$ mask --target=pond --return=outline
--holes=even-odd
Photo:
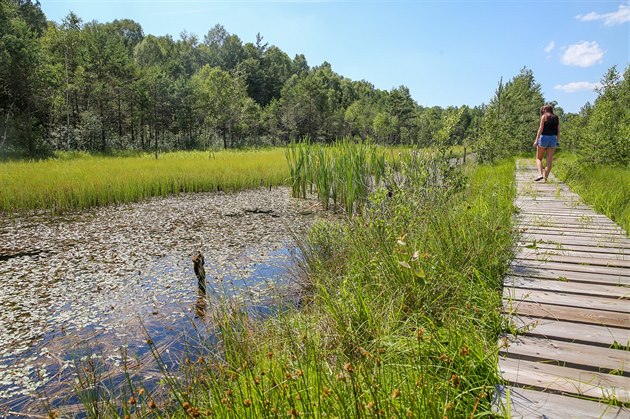
[[[148,339],[164,354],[175,359],[182,349],[188,335],[204,333],[208,323],[203,310],[218,296],[224,296],[261,313],[270,312],[275,298],[288,292],[288,270],[293,261],[294,238],[304,232],[316,218],[330,215],[322,212],[317,201],[292,199],[287,187],[229,193],[187,194],[127,205],[113,206],[61,216],[36,215],[0,218],[0,413],[41,411],[43,399],[55,405],[73,402],[67,396],[72,386],[76,360],[95,356],[110,368],[118,368],[129,356],[140,368],[146,362],[145,379],[156,379],[157,372],[151,366]],[[198,251],[204,255],[208,287],[207,299],[198,301],[197,282],[190,257]]]

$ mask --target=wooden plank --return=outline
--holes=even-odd
[[[528,217],[548,220],[550,219],[558,221],[565,220],[578,220],[583,221],[587,220],[590,222],[599,222],[607,224],[611,223],[617,225],[609,218],[604,215],[596,213],[589,209],[573,211],[569,210],[557,211],[553,211],[560,214],[551,214],[536,206],[534,210],[529,210],[525,208],[521,207],[519,212],[514,216],[527,218]]]
[[[557,262],[577,264],[587,264],[593,266],[615,267],[630,268],[630,260],[627,261],[614,259],[594,258],[587,253],[581,256],[567,256],[550,253],[540,253],[528,249],[519,252],[515,255],[516,259],[521,259],[548,262]]]
[[[584,324],[552,319],[544,319],[518,315],[508,317],[510,322],[519,332],[529,336],[534,336],[557,340],[607,347],[618,345],[630,347],[630,330],[602,325]]]
[[[591,239],[580,237],[576,238],[569,236],[560,236],[551,234],[531,233],[525,234],[522,240],[531,242],[534,240],[560,244],[579,245],[602,247],[622,249],[629,250],[630,246],[623,242],[606,240],[599,238],[595,239]]]
[[[524,246],[521,246],[522,250],[526,250],[537,254],[558,255],[580,257],[586,256],[594,258],[617,260],[630,261],[630,251],[626,252],[625,249],[610,249],[582,246],[557,246],[537,242],[535,250],[526,248],[533,243],[524,243]]]
[[[554,291],[565,293],[595,296],[600,297],[616,299],[623,299],[630,300],[630,286],[608,285],[574,282],[523,277],[511,276],[506,276],[504,283],[504,287],[513,287],[523,289]],[[630,306],[630,301],[627,302]]]
[[[558,341],[537,337],[508,335],[500,340],[501,344],[499,350],[500,355],[511,358],[546,362],[572,368],[609,373],[613,372],[616,375],[630,377],[630,352],[625,350],[605,348],[577,343]],[[505,347],[506,342],[510,345]]]
[[[547,304],[570,307],[584,308],[592,310],[604,310],[612,312],[629,314],[627,317],[630,322],[630,304],[627,300],[566,293],[557,291],[538,290],[518,288],[504,288],[503,298],[512,300],[532,302],[548,305]]]
[[[510,315],[518,315],[552,319],[571,322],[608,326],[626,329],[630,329],[630,315],[623,313],[600,310],[592,310],[584,308],[556,305],[543,305],[538,303],[532,302],[513,300],[504,300],[503,305],[503,312]]]
[[[630,401],[630,378],[609,374],[587,371],[530,361],[499,357],[499,372],[502,379],[512,384],[559,392],[609,400],[615,399],[623,403]]]
[[[588,283],[614,285],[621,285],[626,286],[630,285],[630,279],[612,275],[587,273],[554,269],[548,269],[544,267],[528,267],[516,264],[513,264],[509,273],[515,276],[527,277],[565,281],[587,282]]]
[[[589,216],[574,216],[552,217],[545,215],[535,215],[526,213],[522,213],[514,217],[519,221],[525,224],[537,223],[545,225],[562,224],[578,227],[608,228],[616,230],[623,230],[620,226],[606,218],[592,218]]]
[[[526,267],[563,270],[567,271],[589,273],[601,275],[607,275],[630,279],[630,270],[623,268],[607,267],[557,262],[550,262],[534,261],[522,259],[519,259],[512,263],[516,263],[520,266]]]
[[[525,226],[519,230],[521,234],[525,235],[532,234],[542,234],[577,237],[590,237],[610,239],[623,243],[626,238],[625,234],[619,231],[618,232],[610,231],[591,231],[584,229],[564,229],[551,227]],[[625,243],[630,245],[630,239]]]
[[[615,245],[612,247],[619,247],[630,248],[630,241],[625,240],[625,236],[619,233],[590,233],[586,231],[577,232],[571,231],[560,232],[545,228],[538,228],[534,227],[520,230],[519,232],[522,238],[525,238],[526,242],[529,237],[543,235],[554,237],[553,241],[564,241],[568,238],[571,240],[578,240],[581,242],[585,242],[590,245],[597,243],[603,243],[604,246],[610,243]]]
[[[596,223],[581,224],[578,222],[560,218],[541,220],[529,217],[529,219],[519,218],[518,221],[520,227],[546,227],[557,228],[580,229],[588,231],[595,230],[618,232],[624,234],[624,231],[618,226],[610,224]]]
[[[554,234],[565,235],[569,233],[595,234],[615,237],[619,236],[619,239],[626,239],[630,244],[630,240],[621,229],[610,226],[605,226],[601,227],[597,226],[590,228],[587,226],[575,226],[573,227],[548,225],[554,223],[538,223],[540,224],[533,223],[529,224],[525,223],[521,223],[519,226],[521,232],[536,231],[547,231]]]
[[[522,221],[519,221],[520,230],[523,234],[531,231],[568,232],[575,232],[592,233],[606,235],[620,236],[620,238],[628,238],[622,229],[611,226],[592,226],[594,225],[586,226],[581,226],[574,223],[568,223],[561,220],[557,221],[540,222],[536,221],[526,222]]]
[[[529,253],[523,258],[532,257],[539,257],[539,258],[559,256],[583,258],[590,258],[604,260],[621,261],[630,262],[630,254],[604,253],[574,250],[569,250],[563,249],[559,250],[553,247],[543,247],[537,245],[536,250],[526,249]]]
[[[509,386],[496,386],[496,413],[513,419],[530,418],[554,418],[559,417],[571,419],[575,418],[586,419],[595,418],[612,419],[627,419],[630,415],[630,409],[618,406],[613,406],[607,403],[581,399],[573,397]]]
[[[516,202],[515,205],[520,209],[520,213],[529,213],[533,215],[543,216],[550,218],[566,215],[577,215],[585,217],[591,217],[594,213],[589,207],[577,205],[573,205],[568,203],[560,204],[544,203],[531,201],[529,202]]]
[[[593,228],[574,227],[563,225],[554,224],[552,225],[533,225],[527,226],[519,230],[520,235],[525,235],[534,233],[537,234],[545,234],[554,235],[558,233],[566,233],[557,235],[565,236],[569,233],[577,232],[578,228],[582,234],[588,234],[592,233],[604,237],[611,237],[617,240],[622,241],[628,237],[626,235],[622,230],[609,228]],[[554,229],[559,229],[556,231],[552,230]]]
[[[594,223],[598,223],[611,224],[618,225],[615,223],[605,215],[596,213],[590,209],[589,211],[583,210],[579,210],[575,215],[567,214],[566,217],[567,219],[576,221],[577,219],[581,223],[587,222]],[[521,210],[516,216],[518,217],[539,219],[540,220],[547,220],[557,218],[548,214],[543,211],[539,211],[533,212],[525,211]],[[565,212],[572,212],[570,211],[562,211]]]
[[[589,217],[593,217],[593,211],[587,208],[571,208],[567,207],[563,208],[551,208],[540,205],[527,204],[518,206],[521,214],[529,214],[539,216],[543,215],[553,219],[554,218],[559,218],[567,216]]]
[[[536,206],[546,210],[561,209],[586,209],[591,210],[591,209],[578,200],[572,200],[571,198],[563,197],[559,199],[549,196],[540,196],[538,197],[523,197],[515,199],[515,205],[519,207]]]
[[[551,213],[555,211],[568,212],[583,212],[596,214],[591,208],[577,201],[566,201],[546,202],[536,201],[530,198],[526,200],[520,199],[515,200],[515,205],[523,209],[529,209],[533,208],[537,211],[544,211],[543,214]]]

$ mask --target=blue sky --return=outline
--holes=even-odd
[[[176,39],[183,30],[199,35],[200,40],[217,22],[246,42],[254,42],[257,32],[271,45],[276,45],[293,57],[296,53],[304,53],[311,67],[327,60],[337,73],[355,80],[365,79],[383,90],[406,84],[417,103],[424,106],[477,105],[490,101],[501,76],[505,82],[516,75],[524,65],[532,70],[547,100],[556,100],[566,111],[576,112],[588,101],[594,101],[596,94],[593,89],[607,70],[615,64],[621,73],[629,64],[630,0],[570,1],[486,0],[464,1],[307,1],[194,1],[138,0],[110,1],[102,0],[80,1],[39,0],[48,19],[59,22],[72,10],[85,21],[107,22],[115,19],[130,18],[141,24],[145,34],[163,35],[170,34]]]

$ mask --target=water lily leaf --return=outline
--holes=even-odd
[[[408,262],[404,261],[399,261],[399,264],[403,267],[409,269],[411,269],[411,267]]]

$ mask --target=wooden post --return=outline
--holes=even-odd
[[[204,266],[204,257],[199,251],[192,259],[194,271],[196,276],[197,276],[198,282],[199,293],[206,295],[206,278]]]

